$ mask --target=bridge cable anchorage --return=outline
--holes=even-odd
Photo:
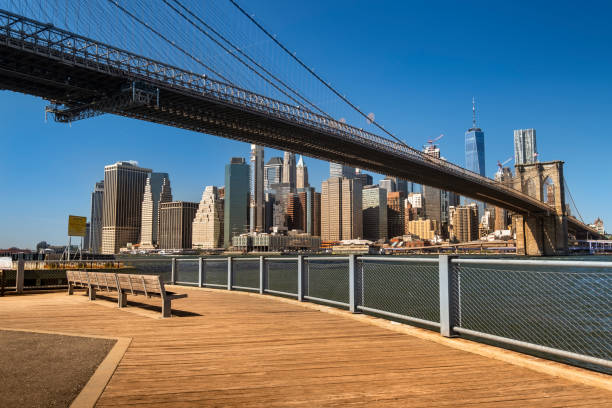
[[[258,22],[233,0],[229,0],[240,12],[252,22],[268,37],[301,66],[305,69],[327,88],[333,93],[357,112],[369,122],[402,145],[407,147],[411,147],[387,130],[377,122],[369,118],[367,114],[360,110],[357,106],[352,103],[344,96],[318,75],[300,59],[293,53],[289,50],[281,43]]]
[[[218,37],[236,52],[244,57],[249,61],[279,84],[288,90],[304,102],[300,102],[289,95],[251,66],[247,64],[234,53],[233,51],[229,50],[218,41],[173,6],[166,0],[161,0],[187,21],[223,49],[261,78],[295,102],[299,104],[307,103],[329,119],[333,119],[328,113],[280,79],[239,48],[224,36],[208,24],[178,0],[170,0]]]
[[[299,105],[303,104],[305,102],[315,108],[325,116],[331,119],[331,116],[318,107],[303,96],[270,73],[245,54],[241,52],[244,55],[261,69],[281,84],[291,92],[303,100],[301,101],[294,98],[276,84],[267,78],[254,68],[243,60],[200,27],[192,20],[166,0],[162,0],[164,3],[199,31],[233,57],[247,68],[290,99],[292,101]],[[179,2],[176,0],[172,0],[176,3],[203,25],[208,28],[230,45],[233,48],[237,50],[235,46],[189,10]]]
[[[207,65],[199,59],[179,46],[173,41],[169,39],[148,24],[120,5],[118,4],[116,0],[106,0],[110,3],[114,5],[131,18],[139,23],[155,34],[163,40],[184,54],[197,63],[204,67],[208,70],[216,75],[228,84],[232,84],[232,82],[221,74],[216,71]]]

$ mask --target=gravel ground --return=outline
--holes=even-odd
[[[19,407],[68,407],[81,390],[114,345],[114,340],[12,331],[0,330],[0,407],[6,408]]]

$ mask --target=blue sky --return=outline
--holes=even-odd
[[[497,161],[513,156],[513,128],[536,128],[540,160],[565,160],[565,177],[584,220],[590,222],[597,216],[612,224],[612,202],[610,122],[612,118],[612,32],[608,25],[612,9],[610,2],[432,2],[310,1],[301,5],[283,1],[243,1],[239,3],[302,58],[364,110],[376,113],[377,120],[416,148],[440,133],[447,135],[439,142],[443,156],[456,163],[464,165],[464,132],[471,124],[471,98],[477,97],[478,123],[485,133],[487,176],[493,176]],[[103,166],[121,160],[137,160],[144,166],[170,173],[175,200],[198,201],[205,185],[223,185],[223,167],[232,155],[248,157],[248,144],[119,117],[103,116],[67,126],[44,120],[44,100],[0,90],[0,248],[9,246],[32,247],[41,240],[59,244],[66,242],[67,214],[90,215],[90,194],[96,181],[103,178]],[[328,171],[328,163],[306,158],[312,183],[318,190]],[[275,153],[266,148],[266,160]]]

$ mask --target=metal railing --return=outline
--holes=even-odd
[[[118,271],[162,275],[167,282],[182,285],[249,291],[310,301],[347,309],[355,313],[362,312],[435,330],[448,337],[461,336],[612,374],[612,262],[599,262],[507,259],[472,259],[442,255],[438,257],[351,256],[338,257],[305,256],[287,257],[171,257],[127,258],[119,260],[121,267]],[[4,279],[15,280],[19,271],[5,271]],[[51,280],[63,277],[48,275]],[[46,282],[41,275],[37,283]],[[51,271],[37,271],[43,274]]]
[[[326,304],[347,309],[355,313],[363,312],[436,330],[446,337],[462,336],[577,365],[612,373],[612,262],[599,262],[497,259],[466,259],[444,255],[437,257],[317,257],[201,258],[197,260],[181,260],[176,263],[173,282],[186,285],[252,291]],[[183,280],[186,275],[180,268],[193,268],[198,265],[198,271],[190,269],[188,282]]]

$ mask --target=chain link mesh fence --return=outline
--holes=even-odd
[[[453,273],[457,273],[456,298],[459,304],[456,323],[462,328],[608,360],[612,359],[612,270],[600,268],[551,267],[544,264],[535,266],[525,265],[509,265],[502,267],[498,265],[472,265],[460,262],[453,267]]]
[[[67,286],[66,270],[24,270],[24,289],[33,288],[38,288],[42,289],[47,288],[57,288]]]
[[[129,258],[121,259],[122,268],[113,270],[113,272],[119,273],[142,274],[147,274],[160,275],[164,282],[171,282],[171,258],[165,257],[160,257],[158,258],[130,259]]]
[[[308,296],[344,303],[348,306],[349,298],[349,261],[345,258],[341,258],[337,260],[318,260],[315,258],[308,258],[306,263],[304,283],[305,283],[304,294]]]
[[[259,258],[253,258],[251,259],[236,259],[233,263],[232,274],[233,286],[236,286],[240,288],[248,288],[256,290],[259,290]]]
[[[183,259],[177,258],[176,262],[175,281],[178,283],[182,283],[190,285],[197,285],[199,280],[199,267],[197,259]]]
[[[399,260],[382,261],[370,260],[362,257],[356,266],[360,268],[359,274],[359,284],[361,291],[358,301],[360,305],[369,308],[415,318],[432,322],[439,323],[440,319],[439,290],[439,275],[437,258],[434,262],[403,262]]]
[[[290,259],[286,260],[270,260],[266,261],[266,267],[265,272],[267,276],[267,285],[266,289],[291,294],[297,294],[297,288],[298,284],[297,280],[297,276],[298,267],[296,259]]]
[[[205,259],[203,264],[205,279],[204,284],[215,285],[220,285],[227,286],[227,258],[219,258],[217,259]]]

